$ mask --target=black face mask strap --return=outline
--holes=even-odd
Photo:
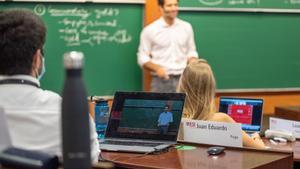
[[[5,84],[22,84],[34,86],[38,88],[39,88],[39,85],[31,81],[26,80],[22,79],[3,79],[5,80],[0,80],[0,85]]]

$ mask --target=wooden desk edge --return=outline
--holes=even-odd
[[[230,150],[235,150],[244,151],[242,150],[251,151],[263,152],[274,153],[278,153],[289,154],[293,155],[293,150],[274,149],[258,149],[247,147],[235,147],[225,146],[221,146],[224,147]],[[180,144],[185,144],[190,145],[201,146],[206,147],[217,146],[219,145],[202,144],[200,143],[189,142],[181,140],[176,141]]]

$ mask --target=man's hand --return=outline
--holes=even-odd
[[[155,72],[155,73],[158,77],[163,79],[168,80],[169,78],[168,74],[167,74],[165,69],[159,65],[157,64],[155,64],[150,61],[146,63],[142,66],[145,68],[153,72]]]
[[[164,68],[160,67],[156,69],[156,73],[158,77],[163,79],[168,80],[169,78],[169,77]]]
[[[190,57],[188,60],[188,64],[189,64],[198,60],[198,58],[196,57]]]

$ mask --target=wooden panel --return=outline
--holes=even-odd
[[[275,107],[275,113],[274,113],[276,117],[292,120],[295,120],[300,121],[300,105],[296,106],[281,106]]]
[[[149,24],[160,17],[161,16],[158,5],[157,0],[146,0],[145,11],[145,18],[144,16],[145,25],[148,25]]]

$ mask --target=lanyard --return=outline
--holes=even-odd
[[[38,84],[35,83],[31,81],[22,79],[7,79],[3,80],[0,80],[0,85],[5,84],[22,84],[34,86],[38,88],[39,88]]]

